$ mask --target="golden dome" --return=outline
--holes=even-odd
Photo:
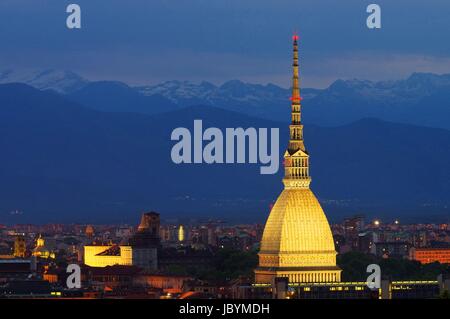
[[[335,266],[335,258],[336,254],[334,244],[333,236],[324,212],[317,199],[309,188],[299,189],[284,189],[280,195],[272,209],[269,217],[266,223],[261,243],[260,254],[260,266],[265,267],[286,267]]]
[[[53,253],[46,247],[44,237],[43,239],[42,235],[39,235],[36,246],[33,250],[32,255],[37,257],[46,258],[55,258],[55,254]]]
[[[44,247],[45,245],[45,241],[41,234],[40,234],[36,242],[36,248],[40,247]]]

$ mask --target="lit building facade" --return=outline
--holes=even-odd
[[[245,299],[266,299],[270,298],[283,299],[425,299],[436,298],[449,289],[450,280],[440,280],[421,281],[396,281],[382,280],[380,289],[373,289],[368,288],[367,282],[341,282],[319,283],[295,283],[289,284],[286,282],[281,285],[277,284],[277,289],[273,289],[274,285],[268,284],[256,284],[249,286],[241,286],[235,297]]]
[[[90,245],[84,247],[84,263],[89,266],[94,267],[104,267],[118,265],[129,266],[133,265],[148,271],[156,270],[158,266],[158,256],[157,252],[160,242],[159,234],[160,220],[159,214],[154,212],[142,214],[141,222],[136,233],[130,238],[129,245],[110,245],[106,246]]]
[[[444,264],[450,264],[450,248],[412,248],[410,251],[410,259],[418,261],[423,264],[438,262]]]
[[[14,257],[23,258],[25,257],[26,253],[26,243],[24,235],[18,234],[15,239],[14,244]]]
[[[142,248],[130,246],[97,246],[93,245],[84,247],[84,263],[89,266],[94,267],[104,267],[117,265],[130,266],[137,266],[146,270],[153,270],[157,269],[157,248]]]
[[[293,79],[290,134],[289,144],[284,156],[285,176],[283,180],[284,188],[273,207],[264,228],[259,255],[259,265],[255,272],[255,283],[270,283],[276,277],[287,277],[290,282],[298,283],[307,282],[339,282],[341,271],[336,265],[336,254],[332,233],[327,219],[322,208],[317,199],[310,189],[309,160],[309,155],[305,147],[303,137],[303,127],[301,119],[301,101],[299,85],[298,36],[294,35],[293,40]]]
[[[89,246],[84,246],[84,263],[89,266],[94,267],[104,267],[116,265],[132,265],[133,258],[132,257],[132,246],[102,246],[93,245]]]

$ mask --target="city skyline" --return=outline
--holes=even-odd
[[[252,282],[251,273],[257,262],[256,255],[263,232],[262,225],[224,225],[219,220],[200,224],[160,223],[159,214],[154,212],[143,213],[140,223],[129,225],[58,225],[36,226],[32,225],[0,226],[0,277],[15,295],[20,286],[8,285],[14,277],[16,281],[25,276],[29,276],[22,286],[22,294],[29,289],[42,298],[114,298],[127,295],[132,298],[159,299],[188,298],[249,298],[248,284]],[[324,298],[390,299],[407,298],[435,298],[446,291],[439,286],[446,281],[437,275],[444,273],[450,258],[450,230],[448,224],[406,225],[396,220],[390,223],[383,223],[378,220],[367,220],[362,216],[352,216],[337,224],[332,224],[333,239],[338,253],[337,263],[342,269],[343,282],[321,282],[290,283],[291,288],[287,294],[294,298],[316,299],[319,294]],[[392,289],[392,294],[388,294],[386,289],[371,291],[365,282],[367,263],[377,262],[390,279],[386,282]],[[64,289],[67,277],[64,266],[67,262],[80,265],[83,279],[81,289]],[[253,298],[268,297],[267,284],[254,284]],[[227,274],[220,274],[214,261],[218,259],[226,265]],[[315,287],[330,287],[334,287],[328,292]],[[33,259],[41,266],[33,270]],[[0,294],[5,286],[0,285]],[[16,268],[11,271],[12,264]]]

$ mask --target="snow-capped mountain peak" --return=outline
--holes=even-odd
[[[8,69],[0,72],[0,84],[17,82],[27,84],[41,90],[52,90],[64,94],[70,93],[83,87],[88,83],[88,81],[72,71],[48,69],[42,70],[16,70]]]

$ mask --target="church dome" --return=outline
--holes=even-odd
[[[294,266],[298,267],[319,266],[335,266],[335,257],[336,255],[332,233],[325,214],[316,197],[309,188],[284,189],[277,200],[271,211],[265,227],[260,247],[261,267],[290,267]]]
[[[55,254],[50,251],[46,246],[44,238],[42,236],[40,234],[36,242],[36,246],[33,250],[32,255],[37,257],[46,258],[55,258]]]

